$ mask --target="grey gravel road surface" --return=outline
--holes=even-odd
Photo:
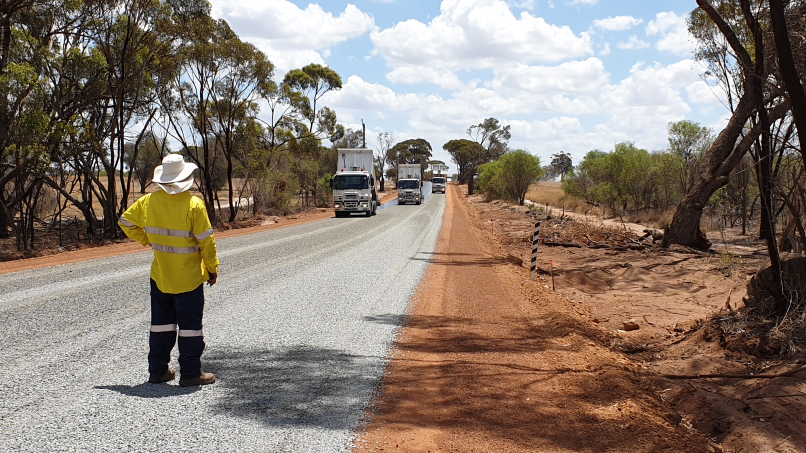
[[[206,387],[180,388],[176,380],[169,384],[148,384],[146,359],[149,322],[149,269],[152,252],[0,275],[0,451],[55,452],[59,451],[334,452],[349,450],[352,436],[382,376],[390,346],[406,312],[408,303],[433,253],[445,206],[443,195],[433,195],[422,206],[393,206],[372,217],[334,218],[295,227],[219,240],[221,266],[218,285],[206,289],[204,370],[215,373],[220,382]],[[172,366],[178,370],[175,350]]]

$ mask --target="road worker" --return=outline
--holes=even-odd
[[[203,201],[188,192],[194,181],[193,173],[197,166],[184,160],[180,154],[169,154],[162,161],[162,165],[155,167],[153,179],[162,189],[142,197],[129,208],[119,220],[119,225],[129,238],[153,249],[154,255],[150,273],[151,317],[148,362],[150,383],[161,383],[175,380],[176,374],[169,366],[171,352],[178,339],[180,374],[179,386],[196,386],[216,383],[215,375],[201,371],[200,359],[205,346],[203,334],[204,281],[211,286],[216,283],[219,264],[214,233]]]

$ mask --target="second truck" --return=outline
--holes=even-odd
[[[420,164],[398,164],[398,179],[397,183],[398,195],[398,204],[413,203],[420,205],[423,200],[423,192],[422,173]]]

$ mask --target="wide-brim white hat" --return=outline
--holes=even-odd
[[[169,154],[163,158],[162,165],[155,167],[154,174],[152,180],[170,194],[175,194],[183,192],[189,189],[192,185],[194,181],[193,172],[198,168],[196,164],[184,161],[183,157],[178,154]]]

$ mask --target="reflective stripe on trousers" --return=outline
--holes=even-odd
[[[166,324],[162,325],[151,325],[150,331],[153,332],[169,332],[176,331],[177,329],[177,324]]]
[[[203,329],[195,330],[188,330],[180,329],[179,332],[179,336],[182,337],[203,337]]]

